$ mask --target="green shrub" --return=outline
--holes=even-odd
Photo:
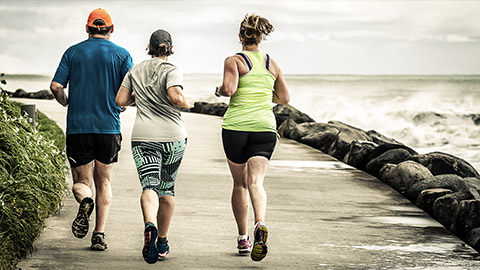
[[[57,148],[57,149],[61,150],[65,149],[65,136],[64,132],[53,120],[49,119],[46,115],[41,112],[39,112],[38,123],[38,132],[43,136],[52,141]],[[62,156],[63,159],[66,156]]]
[[[59,209],[61,202],[67,191],[65,157],[63,152],[65,139],[62,131],[50,119],[46,120],[44,115],[40,116],[38,131],[33,128],[26,118],[22,117],[18,104],[12,103],[6,95],[0,93],[0,269],[14,269],[19,260],[33,250],[33,242],[39,235],[44,226],[44,222],[48,215],[54,213]]]

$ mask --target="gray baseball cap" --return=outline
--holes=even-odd
[[[172,45],[172,40],[170,35],[167,31],[160,29],[152,33],[151,37],[150,38],[150,46],[155,47],[153,48],[158,48],[161,44],[165,44],[169,49]]]

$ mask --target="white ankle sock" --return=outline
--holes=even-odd
[[[238,235],[238,241],[243,240],[248,240],[249,239],[249,235],[247,234],[245,235]]]
[[[266,224],[262,221],[258,221],[255,225],[255,229],[259,224],[265,225]]]

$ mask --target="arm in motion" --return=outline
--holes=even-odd
[[[273,98],[272,102],[279,104],[288,104],[290,100],[289,90],[286,82],[282,72],[280,68],[276,62],[272,59],[271,60],[275,71],[274,71],[277,75],[274,87]]]
[[[194,105],[194,101],[191,97],[187,96],[184,95],[183,92],[182,88],[179,86],[172,86],[167,89],[168,97],[171,103],[176,107],[188,109],[193,107]]]
[[[63,85],[57,82],[53,81],[52,80],[50,87],[50,89],[55,98],[61,105],[66,106],[68,105],[68,98],[65,93]]]
[[[121,86],[117,94],[115,102],[117,106],[122,107],[131,105],[135,103],[135,96],[132,90],[127,88],[123,86]]]
[[[231,56],[226,59],[224,65],[224,71],[223,82],[221,86],[216,90],[216,95],[219,96],[219,95],[228,97],[233,95],[236,92],[238,84],[239,76],[237,61],[236,61],[235,57]]]

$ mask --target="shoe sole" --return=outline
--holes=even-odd
[[[154,226],[150,226],[145,229],[144,236],[144,246],[142,250],[142,254],[144,259],[147,263],[152,264],[156,263],[159,257],[159,255],[157,247],[155,241],[156,238],[157,240],[158,233],[157,229]]]
[[[255,240],[251,253],[251,259],[254,261],[260,261],[264,259],[268,252],[268,248],[266,242],[267,242],[268,234],[268,230],[266,226],[262,225],[261,225],[256,229],[255,234]]]
[[[164,253],[159,253],[158,256],[158,260],[165,260],[167,255],[170,253],[168,251]]]
[[[248,256],[250,253],[250,249],[238,249],[238,254],[242,256]]]
[[[94,204],[93,199],[89,198],[89,200],[83,200],[80,204],[79,209],[77,215],[72,224],[72,231],[73,235],[77,238],[81,238],[85,237],[88,232],[89,228],[89,218],[92,213],[94,208]]]
[[[91,250],[101,251],[105,251],[107,248],[107,246],[104,246],[100,244],[93,244],[95,245],[91,245]]]

